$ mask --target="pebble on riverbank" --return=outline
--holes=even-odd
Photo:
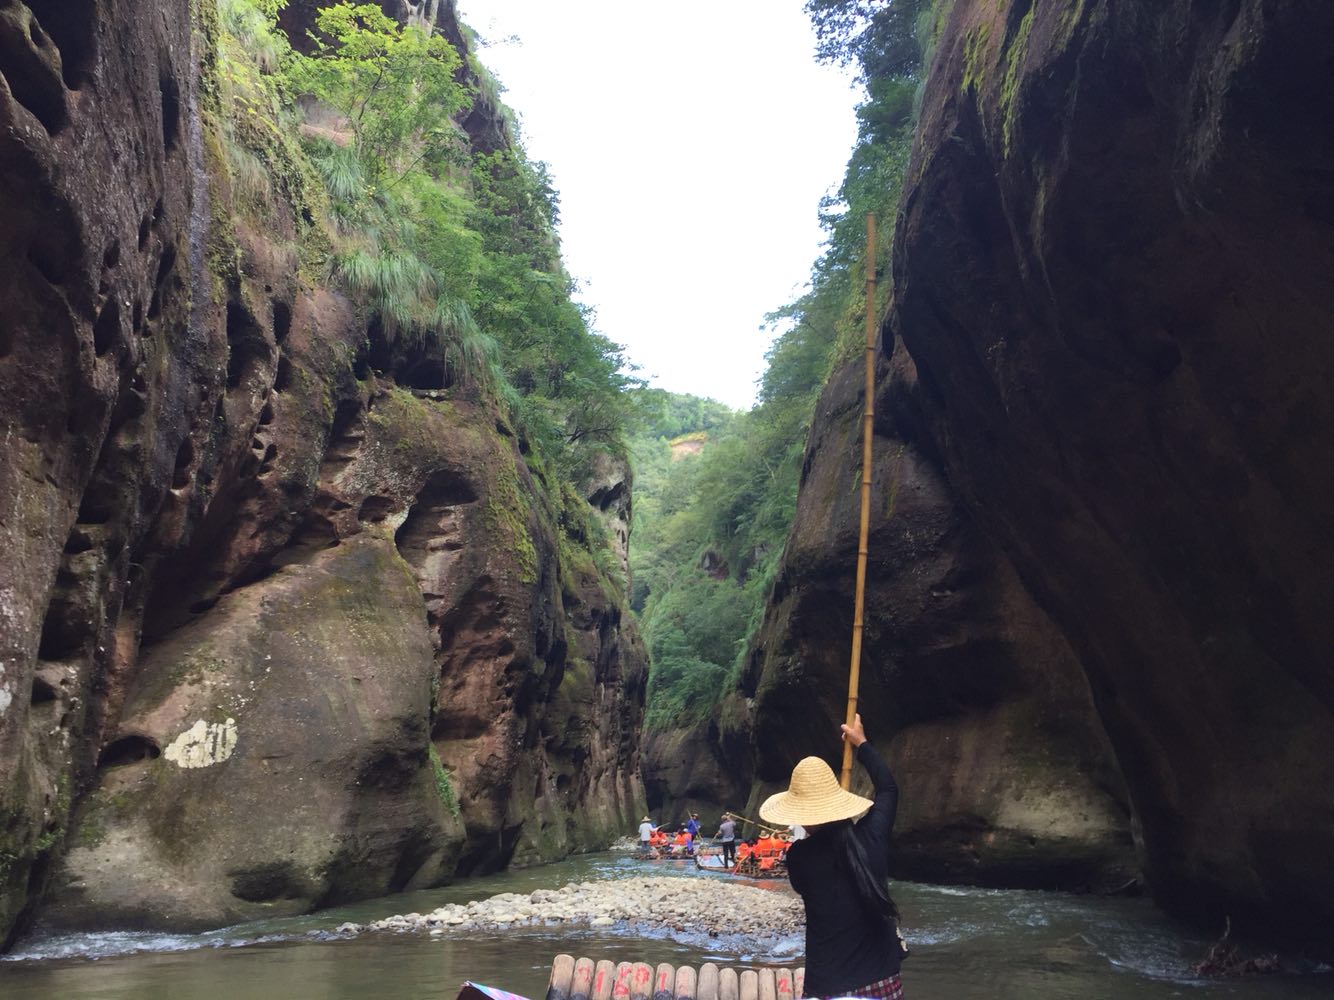
[[[742,934],[769,940],[801,933],[805,923],[799,898],[750,886],[707,880],[650,877],[634,879],[569,884],[558,890],[538,889],[529,894],[505,893],[464,904],[448,904],[424,915],[417,913],[397,915],[363,925],[347,923],[337,928],[339,933],[428,931],[434,935],[456,932],[501,930],[516,927],[584,926],[596,928],[645,925],[681,933],[699,933],[715,936]]]

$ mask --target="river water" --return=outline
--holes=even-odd
[[[606,853],[462,882],[450,887],[396,896],[304,917],[249,924],[201,935],[101,934],[32,937],[0,962],[0,997],[9,1000],[74,997],[101,1000],[290,1000],[452,997],[466,978],[541,999],[552,955],[561,952],[631,962],[800,964],[801,938],[773,940],[762,954],[746,950],[745,940],[685,935],[645,938],[615,931],[527,928],[489,935],[431,937],[424,933],[337,936],[332,930],[345,921],[362,923],[398,913],[427,912],[443,904],[597,879],[676,874],[687,878],[728,878],[696,872],[683,864],[638,862],[624,854]],[[1206,953],[1211,941],[1167,920],[1146,901],[899,884],[894,889],[913,953],[904,965],[905,992],[913,1000],[1107,1000],[1184,997],[1200,1000],[1234,997],[1250,1000],[1330,1000],[1334,995],[1334,970],[1306,970],[1305,974],[1206,982],[1190,976],[1189,965]],[[777,893],[790,893],[785,883],[758,883]]]

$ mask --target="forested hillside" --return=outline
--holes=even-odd
[[[808,5],[824,59],[854,67],[865,94],[857,110],[858,140],[837,193],[818,206],[828,240],[803,296],[773,309],[767,320],[775,336],[753,410],[726,418],[698,410],[699,402],[675,396],[661,406],[664,416],[633,442],[636,478],[635,532],[632,542],[636,605],[653,658],[647,721],[650,731],[687,730],[714,714],[735,686],[758,628],[765,599],[772,588],[794,514],[804,454],[817,400],[832,373],[852,357],[860,357],[865,313],[865,216],[874,211],[892,228],[910,146],[924,54],[933,36],[935,16],[927,0],[900,0],[869,21],[858,4],[815,0]],[[692,433],[706,433],[706,444],[698,454],[670,460],[670,439]],[[847,488],[856,489],[859,458],[847,455]],[[889,241],[884,239],[876,266],[885,269]],[[650,759],[649,772],[671,764]]]

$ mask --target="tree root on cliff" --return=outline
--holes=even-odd
[[[1240,946],[1231,940],[1231,918],[1226,916],[1223,934],[1201,961],[1192,965],[1192,970],[1196,975],[1214,977],[1232,977],[1281,972],[1282,968],[1277,954],[1245,955]]]

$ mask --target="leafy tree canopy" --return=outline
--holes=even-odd
[[[375,4],[342,2],[323,9],[317,14],[313,55],[293,54],[290,75],[294,85],[343,114],[370,184],[400,180],[406,171],[420,164],[438,164],[449,154],[461,155],[462,143],[453,118],[471,102],[467,89],[455,79],[462,58],[445,38],[398,24]]]

